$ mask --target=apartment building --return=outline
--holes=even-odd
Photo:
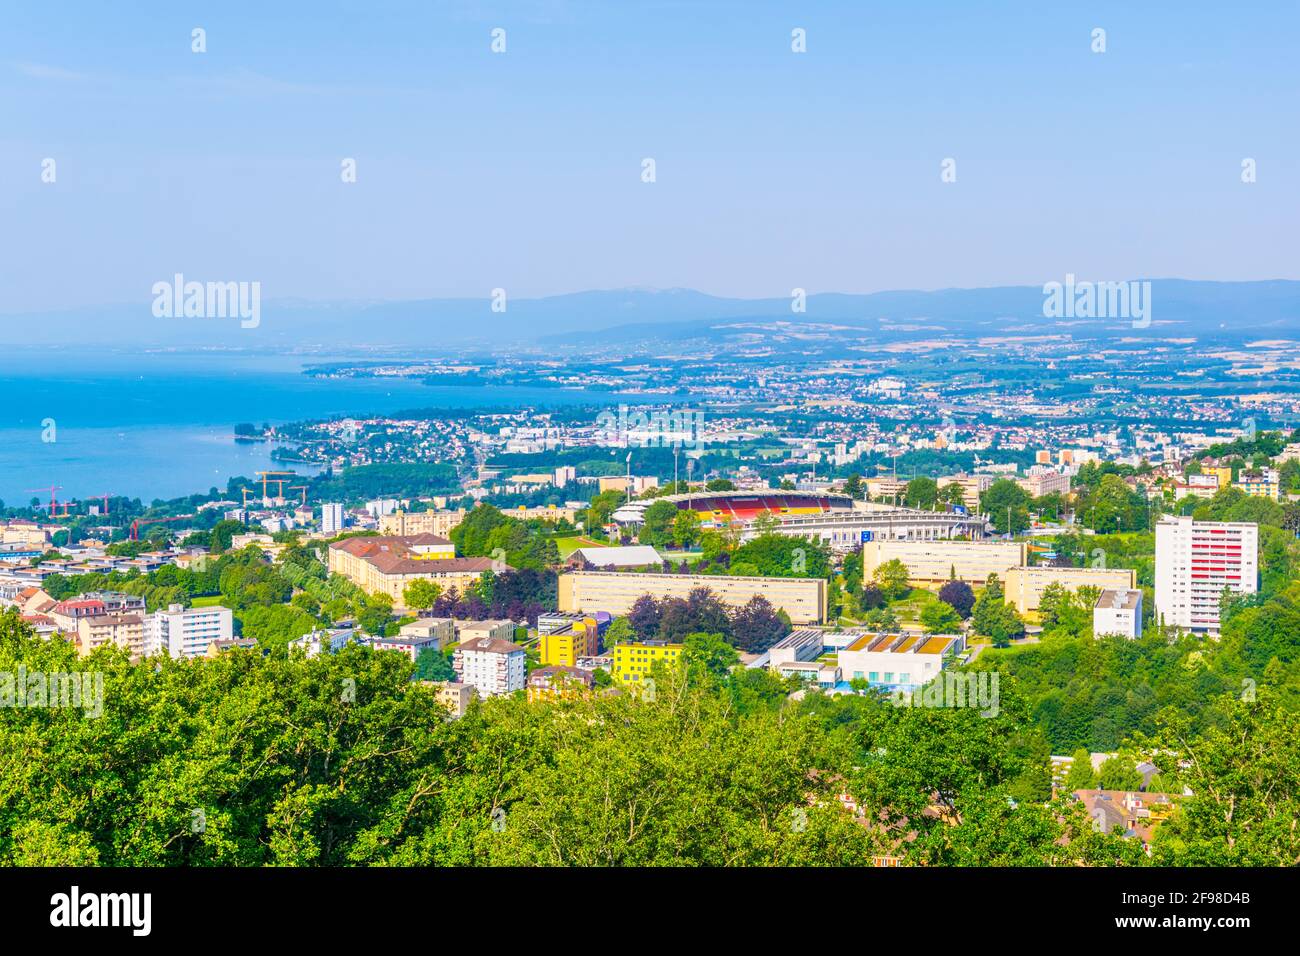
[[[1032,471],[1024,477],[1014,479],[1016,483],[1030,495],[1036,499],[1055,492],[1064,495],[1069,494],[1070,486],[1070,475],[1053,470]]]
[[[963,495],[963,503],[970,512],[977,512],[980,508],[980,497],[994,482],[994,476],[985,474],[975,475],[960,474],[951,476],[942,477],[937,480],[938,489],[942,490],[949,485],[955,484],[961,487]]]
[[[567,699],[575,699],[587,696],[593,691],[595,683],[594,672],[572,666],[556,665],[538,668],[528,675],[526,683],[526,693],[528,701]]]
[[[324,535],[332,537],[343,531],[345,526],[345,510],[343,505],[339,503],[326,503],[321,506],[322,511],[321,522],[321,530]]]
[[[477,638],[469,641],[462,641],[455,651],[453,665],[459,683],[473,686],[479,694],[485,697],[505,695],[525,688],[526,655],[524,649],[513,642],[497,638]]]
[[[1140,638],[1142,631],[1143,591],[1136,589],[1107,589],[1102,591],[1094,608],[1093,625],[1093,633],[1095,637],[1117,635],[1132,639]]]
[[[420,618],[415,621],[401,626],[399,633],[400,637],[431,641],[434,648],[440,652],[456,641],[455,621],[450,618]]]
[[[430,580],[448,590],[455,588],[462,592],[489,570],[499,572],[507,569],[504,562],[484,557],[456,558],[453,544],[446,539],[432,534],[418,534],[407,536],[390,536],[350,538],[329,544],[327,565],[330,573],[339,573],[369,593],[385,593],[401,607],[406,586],[414,580]]]
[[[1201,522],[1187,516],[1165,516],[1156,525],[1155,608],[1158,622],[1194,632],[1218,634],[1220,619],[1220,600],[1225,590],[1237,594],[1252,594],[1258,590],[1258,526],[1245,522]]]
[[[991,573],[1003,578],[1009,568],[1027,563],[1027,543],[1007,541],[915,540],[894,540],[882,539],[869,541],[863,544],[864,579],[870,579],[878,567],[892,560],[899,560],[907,567],[910,581],[914,587],[941,584],[953,578],[972,584],[982,584]]]
[[[546,666],[560,666],[575,667],[579,658],[596,656],[600,650],[599,627],[595,617],[586,617],[577,621],[571,622],[562,628],[542,632],[539,624],[541,663]]]
[[[87,592],[77,597],[59,602],[44,612],[51,618],[59,629],[66,633],[76,633],[80,619],[109,615],[133,614],[143,616],[145,609],[145,601],[143,597],[115,592]]]
[[[487,619],[482,621],[466,620],[456,621],[456,640],[461,643],[484,639],[512,641],[515,635],[516,625],[514,621],[506,619]]]
[[[220,605],[187,608],[179,604],[170,604],[166,610],[146,615],[144,621],[143,654],[147,656],[165,654],[175,658],[195,658],[205,656],[210,644],[215,641],[228,641],[233,639],[233,616],[230,609]]]
[[[1270,468],[1262,468],[1241,471],[1232,486],[1251,496],[1264,497],[1276,501],[1280,499],[1280,476],[1277,470]]]
[[[433,688],[438,703],[448,711],[451,717],[456,718],[463,717],[476,695],[476,690],[472,685],[447,681],[422,681],[424,685]]]
[[[402,536],[431,535],[447,538],[451,531],[460,524],[467,512],[463,510],[432,510],[421,512],[407,512],[398,510],[382,516],[379,520],[379,530],[382,535]]]
[[[142,616],[136,614],[103,614],[78,618],[75,632],[79,656],[88,656],[100,647],[110,644],[127,649],[133,662],[138,662],[143,658],[144,628]]]
[[[734,607],[742,606],[756,596],[763,595],[774,607],[785,610],[794,625],[821,623],[827,617],[827,580],[820,578],[798,578],[662,573],[629,573],[598,571],[573,571],[560,575],[558,585],[558,607],[560,611],[590,613],[605,611],[615,616],[627,613],[639,597],[645,596],[686,598],[694,588],[707,587],[725,604]]]
[[[907,480],[892,478],[868,478],[865,483],[867,493],[873,501],[896,501],[901,504],[906,490]]]
[[[1004,590],[1006,602],[1015,606],[1018,612],[1022,615],[1039,609],[1043,592],[1050,584],[1059,584],[1072,592],[1087,585],[1101,589],[1133,589],[1136,585],[1136,572],[1131,569],[1057,567],[1048,565],[1030,566],[1022,565],[1008,569],[1003,577]]]
[[[634,496],[639,495],[652,488],[658,487],[658,478],[654,476],[603,476],[598,479],[598,488],[600,492],[604,492],[614,490],[625,493],[629,492]]]
[[[662,661],[670,665],[678,660],[685,645],[660,641],[623,642],[614,646],[612,675],[617,683],[639,683],[648,678],[655,663]]]

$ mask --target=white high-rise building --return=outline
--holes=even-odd
[[[324,535],[336,535],[344,529],[344,505],[337,503],[323,503],[322,508],[321,528]]]
[[[524,688],[526,677],[526,653],[522,647],[504,639],[493,638],[476,638],[462,641],[455,652],[453,662],[458,682],[472,686],[484,697],[508,694]]]
[[[1165,516],[1157,523],[1156,532],[1155,599],[1157,622],[1195,632],[1219,633],[1220,599],[1225,589],[1238,594],[1254,594],[1258,588],[1258,526],[1252,522],[1198,522],[1187,516]]]
[[[230,609],[220,605],[202,607],[186,608],[179,604],[171,604],[167,609],[145,616],[142,654],[149,656],[165,653],[175,658],[203,657],[213,640],[230,640],[233,636],[233,617]]]

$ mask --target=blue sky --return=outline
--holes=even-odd
[[[0,13],[0,312],[148,300],[150,285],[179,271],[193,280],[260,280],[264,297],[322,300],[478,296],[504,286],[515,298],[623,286],[689,287],[724,296],[783,296],[796,286],[815,292],[1039,283],[1064,277],[1300,278],[1295,231],[1300,218],[1300,71],[1296,64],[1298,4],[1121,3],[643,2],[391,2],[66,4],[17,0]],[[1239,181],[1243,157],[1258,161],[1258,183]],[[343,158],[357,159],[358,183],[340,182]],[[792,28],[806,29],[808,53],[790,52]],[[207,30],[207,53],[190,52],[192,28]],[[506,54],[490,52],[492,28],[506,29]],[[640,182],[642,158],[656,159],[657,182]],[[57,161],[57,182],[39,181],[44,158]],[[957,182],[941,183],[940,163],[955,158]],[[1106,29],[1106,53],[1091,52],[1093,28]]]

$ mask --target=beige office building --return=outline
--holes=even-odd
[[[1009,569],[1003,577],[1004,589],[1007,603],[1014,604],[1020,614],[1038,610],[1042,594],[1048,585],[1057,582],[1072,592],[1083,586],[1091,586],[1103,590],[1133,590],[1136,585],[1136,572],[1130,569],[1081,568],[1041,566],[1030,567],[1020,566]]]
[[[381,535],[410,536],[426,534],[447,538],[453,528],[459,525],[466,513],[464,510],[432,510],[421,512],[411,512],[395,511],[380,518],[379,527]]]
[[[983,584],[990,573],[1004,578],[1009,568],[1025,564],[1027,559],[1027,545],[1023,542],[999,541],[923,540],[875,540],[863,544],[864,580],[869,580],[879,566],[896,559],[902,562],[908,569],[910,583],[914,586],[941,584],[953,578],[972,584]]]
[[[426,534],[407,536],[355,537],[332,543],[328,548],[328,568],[331,573],[339,573],[367,592],[388,594],[401,607],[406,586],[414,580],[428,580],[440,585],[445,593],[454,588],[461,593],[489,570],[499,573],[507,568],[505,562],[485,557],[457,558],[451,543],[437,536]]]
[[[614,615],[626,614],[640,596],[649,594],[657,598],[672,597],[686,598],[693,589],[707,586],[725,605],[741,607],[760,594],[775,607],[785,611],[794,625],[822,623],[828,614],[827,580],[819,578],[798,578],[660,573],[631,573],[588,571],[574,571],[559,576],[558,608],[562,612],[594,613],[602,610]]]
[[[977,475],[958,474],[939,478],[937,484],[940,491],[949,485],[956,484],[962,488],[963,502],[966,508],[973,513],[979,512],[980,508],[981,495],[990,488],[995,480],[993,476],[985,474]]]

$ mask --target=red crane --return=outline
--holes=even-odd
[[[55,517],[55,511],[58,504],[56,496],[57,490],[62,490],[62,486],[51,485],[48,489],[44,488],[38,489],[27,489],[27,491],[34,492],[41,492],[48,491],[50,495],[50,502],[49,506],[51,518]]]
[[[109,515],[109,499],[115,493],[108,493],[106,494],[89,496],[101,500],[103,504],[103,515]]]
[[[162,523],[189,520],[193,518],[193,515],[182,515],[184,516],[166,517],[140,518],[134,520],[131,525],[129,531],[129,540],[134,541],[139,541],[139,529],[142,524]]]

